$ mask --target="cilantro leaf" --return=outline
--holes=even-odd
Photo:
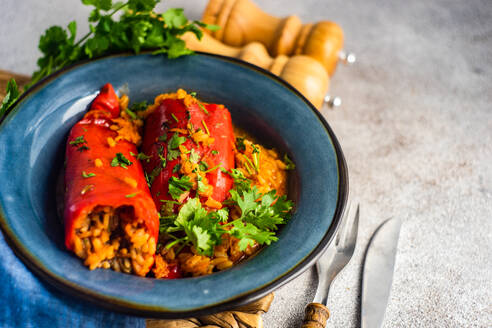
[[[69,142],[69,144],[73,146],[77,146],[83,144],[83,143],[87,143],[87,141],[85,140],[83,135],[76,137],[75,139]]]
[[[198,163],[199,159],[200,161],[200,157],[199,154],[194,150],[196,149],[192,148],[190,153],[190,157],[189,158],[192,163]]]
[[[202,182],[203,178],[199,175],[197,175],[197,188],[198,192],[202,192],[206,191],[206,185]]]
[[[147,101],[143,101],[141,102],[133,103],[129,108],[132,112],[136,112],[143,111],[147,109],[148,105]]]
[[[254,246],[255,241],[261,244],[265,244],[269,245],[273,241],[278,240],[274,232],[262,230],[250,223],[244,223],[237,220],[233,222],[233,227],[230,231],[231,235],[239,239],[240,239],[239,244],[240,250],[243,251],[249,246]]]
[[[243,191],[242,196],[235,190],[230,190],[231,198],[241,209],[241,217],[230,223],[233,227],[230,233],[237,238],[242,239],[252,239],[261,244],[268,244],[272,241],[277,240],[274,236],[274,231],[277,230],[277,225],[285,223],[290,211],[292,210],[293,205],[291,201],[286,199],[286,196],[276,197],[276,191],[274,190],[262,195],[258,193],[256,186],[248,191]],[[248,240],[241,243],[245,247],[251,244]],[[261,197],[261,200],[257,200]]]
[[[152,157],[145,154],[142,152],[141,152],[135,157],[139,160],[149,162],[151,158]]]
[[[110,0],[82,0],[82,3],[85,5],[91,5],[96,7],[96,9],[107,11],[111,9],[112,7],[112,1]]]
[[[149,188],[152,186],[153,182],[157,176],[161,173],[162,169],[162,166],[159,165],[153,169],[149,175],[145,174],[145,175]]]
[[[245,138],[241,137],[237,137],[236,140],[236,148],[240,151],[245,151],[246,149],[246,147],[244,143]]]
[[[152,11],[159,1],[160,0],[128,0],[128,5],[129,9],[135,11],[135,12],[139,12]]]
[[[192,186],[192,182],[191,184],[190,179],[188,176],[184,176],[180,178],[179,179],[173,176],[169,181],[169,193],[173,199],[178,200],[183,193],[190,190]]]
[[[94,173],[90,173],[92,172],[87,173],[84,171],[82,171],[82,177],[84,178],[88,178],[96,176],[96,174]]]
[[[19,98],[20,94],[15,79],[11,78],[8,82],[7,85],[6,94],[3,100],[2,101],[0,108],[0,119],[5,115],[6,115],[8,111],[15,101]]]
[[[285,170],[293,170],[297,167],[296,166],[293,161],[289,158],[287,154],[285,154],[283,159],[286,166]]]
[[[179,146],[185,142],[187,138],[183,137],[180,137],[178,133],[175,133],[171,138],[168,143],[168,147],[167,145],[168,150],[167,159],[171,161],[176,159],[180,156]]]
[[[184,14],[184,10],[181,8],[171,8],[161,15],[167,27],[172,28],[180,28],[185,25],[188,21]]]
[[[121,167],[125,169],[127,169],[127,166],[129,166],[133,164],[130,160],[125,157],[122,153],[118,152],[111,162],[111,166],[114,167],[120,166]]]

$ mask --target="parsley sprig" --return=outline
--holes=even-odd
[[[209,212],[203,208],[198,198],[189,198],[176,215],[171,214],[172,207],[165,213],[169,214],[161,217],[160,232],[166,232],[171,239],[165,247],[170,248],[177,244],[181,244],[181,248],[187,245],[193,245],[198,253],[209,256],[213,255],[213,247],[222,243],[222,234],[229,234],[239,239],[240,250],[244,251],[248,246],[252,246],[256,243],[263,245],[267,245],[278,239],[275,235],[278,225],[283,224],[287,221],[294,204],[284,196],[278,197],[275,190],[261,195],[256,187],[251,187],[251,182],[238,170],[233,169],[229,173],[234,179],[234,188],[230,191],[231,195],[230,204],[238,206],[241,212],[240,217],[229,222],[229,214],[227,208]],[[174,177],[169,184],[171,189],[178,179]],[[181,233],[175,236],[176,232]]]
[[[187,32],[193,32],[200,40],[203,34],[200,27],[216,31],[217,26],[205,24],[199,21],[189,21],[184,14],[183,9],[177,8],[169,9],[163,13],[153,11],[160,0],[128,0],[124,2],[114,2],[110,0],[81,0],[84,5],[88,5],[94,7],[88,18],[89,26],[89,32],[77,40],[77,25],[75,21],[71,21],[66,28],[59,26],[53,26],[47,29],[41,37],[38,46],[43,55],[37,60],[38,69],[33,73],[31,81],[26,87],[26,89],[43,78],[64,67],[81,61],[119,52],[130,51],[137,53],[143,50],[154,50],[153,54],[166,54],[170,58],[175,58],[193,53],[179,37]],[[0,119],[9,112],[10,108],[20,94],[15,81],[11,80],[7,86],[6,96],[0,107]],[[134,112],[131,107],[130,112]]]

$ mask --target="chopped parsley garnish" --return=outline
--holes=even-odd
[[[135,157],[139,160],[146,161],[146,162],[150,162],[151,156],[147,156],[147,155],[141,152]],[[136,155],[131,155],[134,156]]]
[[[285,170],[294,170],[296,167],[295,163],[289,158],[287,154],[285,154],[283,159],[286,166]]]
[[[246,149],[246,147],[244,143],[245,138],[241,137],[237,137],[236,140],[236,148],[240,151],[245,151]]]
[[[204,128],[207,134],[210,136],[210,133],[208,128],[204,120],[201,121]]]
[[[79,147],[78,146],[77,151],[78,151],[82,152],[90,149],[90,148],[84,145],[83,145]]]
[[[197,104],[202,111],[207,115],[209,115],[209,113],[206,108],[205,108],[201,102],[197,101]]]
[[[199,163],[199,167],[201,171],[206,171],[209,167],[207,163],[203,161],[200,161]]]
[[[174,113],[171,113],[172,118],[177,122],[179,122],[179,120],[175,115]]]
[[[244,162],[245,166],[248,171],[249,174],[253,174],[252,166],[253,168],[254,166],[257,171],[258,171],[256,167],[251,161],[248,156],[247,156],[243,154],[244,159],[245,157],[246,162]]]
[[[217,165],[214,167],[207,170],[203,171],[204,173],[208,173],[213,171],[221,167],[222,164],[218,164],[220,165]]]
[[[195,150],[193,147],[190,152],[190,155],[189,160],[193,163],[198,163],[199,159],[200,161],[200,157],[199,155]]]
[[[93,184],[89,184],[89,185],[84,186],[81,191],[81,195],[83,195],[90,191],[92,191],[94,189],[94,185]]]
[[[172,171],[174,173],[175,173],[179,172],[181,168],[181,164],[179,163],[176,165],[175,165]]]
[[[253,160],[256,171],[259,172],[259,161],[258,156],[260,152],[260,150],[256,145],[252,144],[253,151],[252,152]]]
[[[136,196],[138,194],[136,193],[131,193],[133,194],[128,194],[124,196],[127,198],[132,198]]]
[[[120,166],[125,169],[127,169],[127,166],[134,164],[129,160],[121,153],[116,153],[116,155],[111,162],[111,166],[114,167]]]
[[[188,176],[183,176],[180,178],[172,177],[169,181],[169,193],[173,199],[178,200],[183,193],[190,190],[192,186],[192,182],[191,184],[190,179]]]
[[[197,175],[197,188],[198,192],[202,192],[206,191],[206,186],[203,182],[203,178],[199,175]]]
[[[137,119],[137,115],[131,110],[132,109],[126,108],[125,111],[131,118],[132,120],[136,120]]]
[[[158,156],[159,156],[161,163],[161,167],[164,168],[165,168],[167,164],[167,160],[166,159],[163,155],[159,154]]]
[[[75,139],[69,142],[69,144],[73,146],[77,146],[84,143],[87,143],[87,141],[85,140],[83,135],[76,137]]]
[[[96,176],[96,174],[94,173],[87,173],[84,171],[82,171],[82,177],[84,178],[88,178]]]
[[[230,171],[224,170],[221,171],[228,174],[233,178],[234,184],[234,190],[241,194],[251,189],[252,181],[244,176],[244,174],[238,169],[231,169]]]
[[[176,132],[171,138],[168,143],[168,150],[167,159],[170,161],[174,160],[178,158],[180,154],[179,147],[182,144],[186,141],[186,137],[180,137]]]
[[[161,173],[162,169],[162,168],[160,165],[156,167],[151,171],[150,175],[145,174],[145,175],[149,188],[151,187],[153,182],[157,176]]]
[[[132,104],[129,108],[132,112],[144,111],[146,110],[148,106],[147,101],[143,101],[141,102],[137,102]]]
[[[212,155],[216,155],[220,153],[219,152],[218,150],[212,150],[211,153]]]
[[[189,94],[198,101],[196,102],[200,109],[207,115],[209,114],[209,113],[203,105],[198,99],[196,99],[197,94],[196,92],[192,92]]]

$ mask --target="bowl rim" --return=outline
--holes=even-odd
[[[317,246],[300,262],[283,275],[267,284],[247,293],[225,301],[188,311],[178,311],[149,308],[136,303],[121,301],[111,298],[81,287],[66,280],[56,277],[25,249],[8,226],[5,215],[0,206],[0,227],[4,235],[5,240],[16,255],[28,268],[40,278],[64,293],[74,296],[112,311],[144,317],[163,318],[169,319],[203,315],[220,312],[248,304],[263,297],[296,278],[312,266],[329,246],[337,231],[348,199],[349,185],[348,167],[339,142],[330,126],[319,110],[296,89],[286,81],[266,70],[257,66],[237,58],[203,52],[195,51],[196,55],[215,58],[235,64],[264,75],[287,88],[292,93],[303,101],[317,117],[329,136],[333,146],[337,160],[337,167],[339,180],[338,187],[338,196],[335,210],[331,224]],[[149,50],[137,54],[130,52],[120,52],[78,62],[67,66],[55,72],[35,83],[15,101],[10,112],[0,119],[0,129],[8,117],[15,115],[18,105],[33,92],[37,91],[56,78],[71,70],[95,61],[110,58],[135,56],[153,53]]]

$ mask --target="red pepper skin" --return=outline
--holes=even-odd
[[[117,133],[110,129],[114,115],[120,111],[117,97],[111,85],[106,85],[94,101],[88,114],[71,129],[66,146],[66,159],[65,182],[66,189],[64,218],[65,224],[65,244],[68,250],[73,250],[75,233],[75,223],[86,216],[97,206],[110,206],[114,208],[122,206],[131,206],[134,210],[134,219],[143,222],[151,236],[158,240],[159,220],[157,210],[151,197],[141,165],[130,153],[137,154],[137,149],[135,145],[125,140],[119,140],[114,147],[110,147],[107,141],[109,137],[116,139]],[[111,162],[117,153],[121,153],[133,163],[125,169],[119,166],[112,167]],[[75,145],[69,143],[82,135],[86,142]],[[124,177],[135,180],[137,184],[136,188],[124,181]],[[83,171],[87,174],[94,173],[95,177],[83,178]],[[97,158],[103,163],[99,168],[95,163]],[[132,194],[136,194],[132,197],[125,197]]]
[[[168,266],[169,270],[169,272],[166,278],[164,279],[177,279],[182,278],[182,274],[177,263]]]
[[[107,83],[101,88],[100,92],[91,105],[90,111],[99,111],[103,112],[107,114],[109,118],[116,118],[120,115],[120,110],[118,98],[111,84]]]
[[[181,133],[179,135],[188,137],[184,145],[188,149],[194,149],[203,161],[207,163],[210,169],[219,165],[227,170],[234,168],[234,137],[231,117],[229,112],[223,105],[209,104],[203,104],[208,114],[198,105],[194,104],[187,108],[182,100],[165,99],[155,111],[149,115],[146,121],[142,146],[142,151],[152,159],[143,163],[145,172],[150,175],[155,168],[161,165],[159,154],[166,158],[168,153],[167,142],[175,133],[170,129],[177,128],[186,130],[189,122],[196,129],[200,128],[204,131],[208,130],[215,142],[209,146],[205,146],[201,143],[196,144],[189,136]],[[161,204],[160,200],[172,200],[168,192],[168,181],[173,176],[178,177],[180,172],[173,172],[174,167],[180,162],[179,156],[176,160],[167,161],[166,167],[155,177],[151,189],[151,193],[156,204]],[[229,191],[232,187],[233,181],[231,177],[218,168],[206,174],[209,183],[213,188],[212,199],[221,202],[230,197]],[[158,137],[166,136],[166,141],[159,141]],[[219,153],[213,155],[215,151]],[[190,193],[190,197],[195,196]],[[206,129],[203,124],[205,121]]]

